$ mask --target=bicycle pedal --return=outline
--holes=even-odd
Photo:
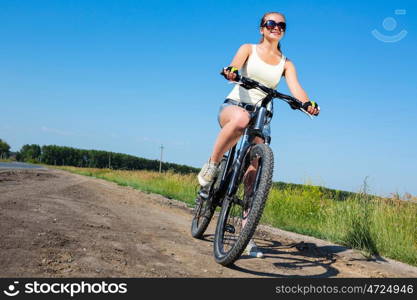
[[[199,192],[199,196],[204,199],[207,199],[209,196],[208,192],[204,190],[202,190]]]
[[[227,224],[225,226],[225,231],[229,233],[234,234],[235,232],[235,227],[233,225]]]

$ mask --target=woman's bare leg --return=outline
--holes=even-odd
[[[243,178],[245,192],[245,196],[246,195],[252,191],[256,173],[256,171],[258,167],[258,160],[256,159],[251,162],[251,163],[246,171],[246,172]],[[249,210],[243,211],[242,228],[246,225],[247,219],[247,215],[249,214]],[[263,139],[259,137],[256,137],[254,141],[256,144],[263,143],[265,143]]]
[[[222,128],[218,136],[214,145],[213,151],[210,158],[213,163],[218,163],[225,152],[232,148],[234,144],[236,144],[240,137],[242,135],[250,120],[249,113],[241,107],[236,106],[228,106],[223,109],[220,116],[220,123]]]
[[[248,194],[253,190],[253,186],[259,162],[258,159],[254,159],[251,163],[246,172],[244,176],[243,182],[244,182],[245,195],[250,196],[252,195]],[[260,258],[263,257],[263,252],[259,250],[256,244],[252,238],[249,242],[245,250],[245,253],[251,256]],[[243,211],[242,225],[242,229],[246,225],[248,216],[250,211],[250,209]],[[264,140],[262,138],[256,137],[254,141],[256,143],[264,143]]]
[[[215,177],[218,170],[218,165],[224,153],[232,147],[238,140],[244,131],[250,120],[249,112],[238,106],[233,105],[231,106],[226,106],[221,112],[219,121],[222,128],[218,136],[214,145],[213,151],[210,157],[210,161],[203,166],[197,177],[200,185],[204,187],[210,184]]]

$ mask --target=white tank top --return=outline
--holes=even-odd
[[[245,76],[257,81],[270,88],[276,89],[277,86],[282,76],[286,59],[283,54],[279,64],[273,65],[264,62],[257,53],[256,46],[254,43],[252,46],[252,52],[243,66],[241,70],[241,75]],[[256,104],[257,102],[265,97],[266,94],[256,89],[247,90],[239,85],[235,85],[234,87],[227,97],[227,98],[238,101],[251,104]]]

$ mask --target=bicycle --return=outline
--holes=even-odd
[[[266,123],[272,119],[272,112],[267,109],[268,104],[275,98],[281,99],[289,104],[291,108],[300,110],[312,118],[300,100],[267,87],[254,80],[238,75],[235,83],[247,89],[258,89],[265,93],[265,97],[259,101],[260,105],[255,105],[255,109],[251,114],[251,119],[240,140],[240,146],[234,145],[223,157],[219,165],[219,174],[213,183],[208,187],[199,189],[191,227],[191,236],[201,239],[209,224],[217,207],[221,207],[214,236],[214,256],[217,263],[226,266],[233,264],[241,255],[255,231],[261,217],[272,183],[274,161],[273,152],[269,146],[270,138],[263,136],[262,130]],[[256,144],[252,142],[257,135],[265,140],[265,144]],[[257,167],[250,169],[250,165]]]

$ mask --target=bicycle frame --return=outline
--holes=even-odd
[[[232,172],[226,194],[227,197],[231,197],[236,193],[237,187],[237,181],[238,181],[241,168],[243,167],[245,155],[246,155],[252,145],[252,141],[256,137],[249,134],[247,134],[248,128],[247,130],[246,128],[244,136],[243,134],[241,145],[239,149],[236,154],[236,158],[234,160],[232,165],[231,166],[231,170]]]
[[[225,194],[229,198],[234,196],[238,187],[237,182],[239,178],[240,171],[243,166],[244,161],[243,160],[250,149],[256,136],[261,136],[263,127],[265,126],[267,112],[266,107],[268,103],[272,100],[272,96],[268,95],[262,100],[261,106],[255,110],[248,127],[246,128],[242,137],[240,146],[236,153],[237,144],[233,146],[231,150],[228,151],[226,166],[223,172],[219,189],[216,194],[220,196]]]

